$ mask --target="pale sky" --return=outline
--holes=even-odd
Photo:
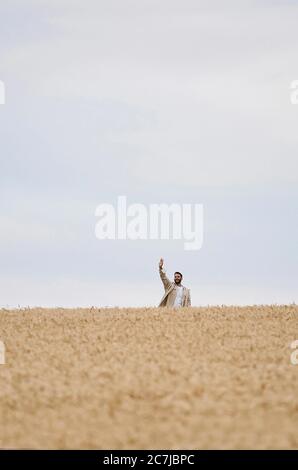
[[[0,4],[0,79],[6,86],[6,103],[0,106],[0,202],[0,306],[141,306],[158,304],[163,292],[157,269],[159,257],[163,256],[169,278],[176,269],[184,274],[184,284],[190,288],[193,305],[225,304],[289,303],[298,301],[298,218],[298,106],[290,102],[291,82],[298,79],[297,47],[298,39],[298,1],[98,0],[2,0]],[[200,251],[184,251],[182,241],[108,241],[95,238],[95,207],[102,202],[116,204],[119,195],[126,195],[129,203],[199,203],[204,205],[204,242]]]

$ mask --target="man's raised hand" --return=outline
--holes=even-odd
[[[162,269],[164,261],[162,257],[159,262],[159,268]]]

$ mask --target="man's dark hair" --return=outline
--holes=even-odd
[[[180,278],[183,278],[183,275],[179,272],[177,271],[173,274],[176,275],[174,274],[178,274],[182,277]]]

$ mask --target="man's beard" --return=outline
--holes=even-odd
[[[174,281],[176,285],[180,285],[181,284],[181,280],[179,281],[175,281],[177,280]]]

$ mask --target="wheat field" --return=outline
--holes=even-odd
[[[82,309],[42,308],[11,310],[0,309],[0,340],[5,344],[5,364],[0,365],[0,448],[45,449],[292,449],[298,449],[298,366],[291,364],[291,342],[298,338],[298,305],[279,306],[217,307],[195,307],[178,310],[149,308],[137,309]]]

